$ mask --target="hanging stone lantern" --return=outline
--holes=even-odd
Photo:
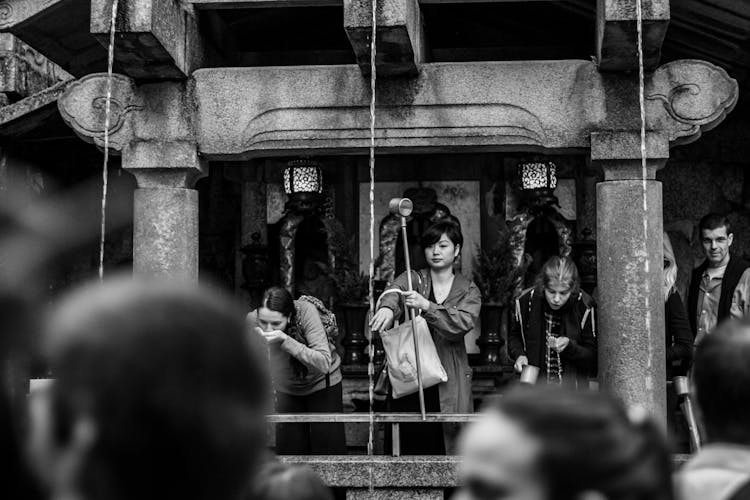
[[[555,163],[551,161],[525,161],[518,164],[518,173],[520,180],[522,196],[530,208],[543,208],[550,205],[557,205],[559,200],[553,195],[554,191],[557,186],[557,169]]]
[[[287,208],[294,212],[307,213],[314,211],[319,207],[323,199],[323,178],[321,165],[319,162],[309,159],[296,159],[288,162],[284,172],[283,179],[284,189],[289,198],[289,204]]]

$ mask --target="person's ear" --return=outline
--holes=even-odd
[[[455,245],[454,258],[457,258],[460,254],[461,249],[461,245],[460,244],[456,244],[458,245]]]
[[[733,233],[730,233],[728,236],[727,241],[728,239],[728,246],[731,246],[733,241]]]
[[[576,500],[607,500],[605,495],[598,491],[588,490],[581,493],[576,496]]]

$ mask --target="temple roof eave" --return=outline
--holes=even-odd
[[[0,136],[5,137],[17,136],[33,130],[50,117],[58,114],[57,102],[74,80],[69,80],[61,82],[12,104],[0,107]]]

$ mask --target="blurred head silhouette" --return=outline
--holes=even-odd
[[[38,471],[54,497],[74,497],[84,499],[155,499],[220,500],[237,497],[263,448],[264,423],[268,386],[262,347],[254,336],[246,336],[243,315],[226,296],[195,285],[120,278],[108,282],[85,287],[64,299],[50,315],[43,330],[43,351],[54,377],[54,383],[31,399],[32,427],[29,450]]]
[[[672,499],[669,455],[665,441],[651,420],[642,417],[633,423],[620,403],[600,393],[569,391],[563,388],[523,386],[513,390],[486,411],[480,421],[469,427],[461,439],[463,487],[455,498],[465,500],[666,500]]]
[[[708,441],[750,445],[750,362],[750,322],[731,319],[722,323],[700,343],[695,352],[694,365],[694,381],[698,405],[703,419]]]

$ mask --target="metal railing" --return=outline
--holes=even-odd
[[[426,413],[423,418],[420,413],[393,413],[381,412],[372,414],[366,413],[316,413],[294,414],[272,414],[267,416],[267,422],[272,423],[361,423],[390,424],[392,432],[391,440],[392,444],[392,456],[400,456],[400,424],[405,423],[464,423],[476,421],[482,416],[477,413],[470,414],[432,413]]]

